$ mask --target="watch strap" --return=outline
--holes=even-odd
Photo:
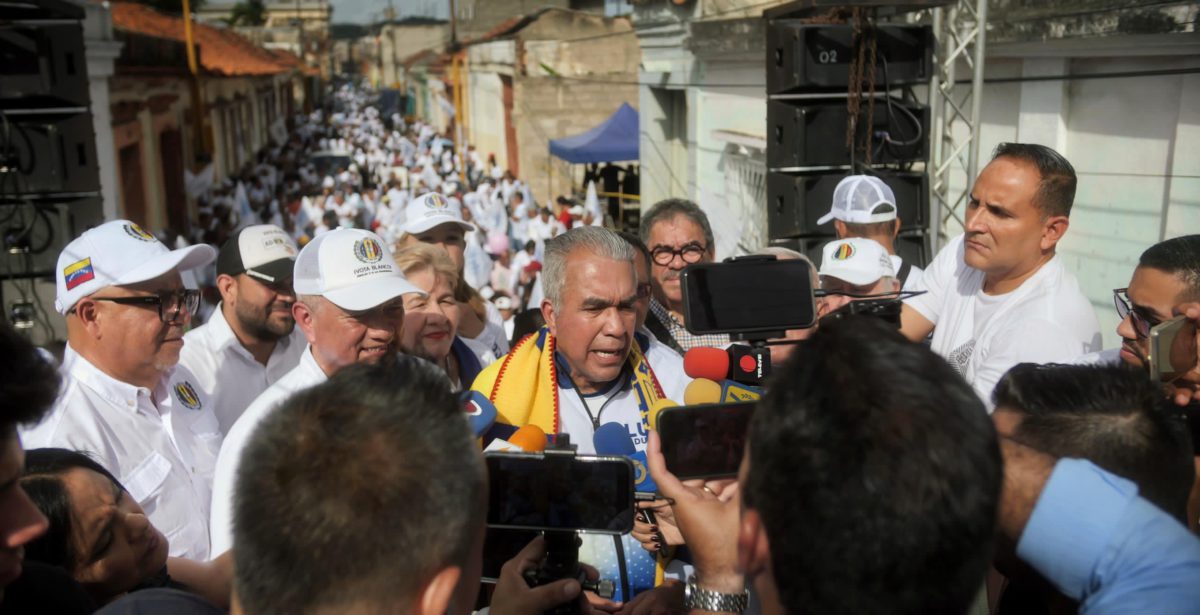
[[[684,597],[684,607],[690,610],[699,610],[715,612],[727,612],[741,614],[747,609],[749,592],[745,591],[735,594],[717,592],[700,587],[697,582],[696,577],[693,573],[688,577]]]

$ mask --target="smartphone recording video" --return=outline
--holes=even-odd
[[[811,268],[807,262],[799,260],[777,260],[772,257],[747,257],[726,262],[689,265],[682,273],[685,325],[694,334],[777,332],[811,327],[815,322],[815,302]]]
[[[1155,326],[1150,331],[1150,348],[1149,365],[1151,378],[1166,383],[1176,380],[1197,366],[1196,324],[1182,315]]]
[[[619,535],[632,531],[634,508],[634,476],[632,464],[627,457],[609,456],[575,456],[559,458],[552,455],[519,453],[486,453],[485,457],[489,478],[489,499],[487,525],[491,528],[578,532]]]
[[[664,409],[658,416],[657,424],[661,449],[667,469],[679,479],[736,477],[742,459],[749,423],[755,406],[751,401],[738,403],[672,407]]]

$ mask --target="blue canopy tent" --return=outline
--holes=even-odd
[[[550,141],[550,154],[573,164],[630,161],[635,161],[639,159],[638,132],[639,123],[638,112],[627,103],[622,103],[621,107],[604,122],[583,133]]]

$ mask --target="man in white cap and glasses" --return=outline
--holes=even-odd
[[[830,242],[824,246],[822,262],[818,271],[822,290],[840,294],[826,298],[827,309],[835,309],[859,297],[881,298],[878,295],[893,295],[901,290],[901,286],[895,274],[890,257],[882,245],[872,240],[860,238],[850,238]]]
[[[295,295],[292,285],[293,268],[298,250],[293,240],[283,229],[272,225],[256,225],[243,228],[227,240],[218,253],[216,284],[222,301],[207,323],[187,333],[180,360],[199,380],[195,383],[212,400],[222,433],[227,433],[237,419],[256,397],[296,366],[307,344],[303,333],[296,328],[292,311]]]
[[[890,187],[877,177],[865,175],[852,175],[841,180],[835,189],[831,211],[816,221],[820,226],[833,221],[836,234],[839,239],[852,238],[865,238],[877,242],[886,250],[892,262],[892,267],[905,290],[916,290],[923,271],[911,263],[906,263],[895,252],[894,242],[902,223],[898,216],[895,196]]]
[[[22,436],[27,448],[58,447],[89,452],[117,478],[148,515],[150,522],[169,538],[169,555],[203,561],[211,555],[207,525],[213,472],[222,438],[212,403],[189,370],[177,364],[184,341],[184,331],[199,303],[199,290],[184,288],[180,272],[207,265],[215,257],[215,249],[203,244],[172,251],[133,222],[118,219],[93,228],[66,245],[56,264],[56,308],[66,319],[68,340],[63,362],[64,386],[49,416]]]
[[[292,310],[297,326],[307,339],[308,345],[297,366],[263,392],[246,410],[228,432],[217,463],[213,489],[211,529],[214,556],[232,548],[233,494],[241,453],[257,425],[276,407],[295,392],[323,382],[343,367],[359,362],[374,362],[399,351],[404,317],[403,294],[425,292],[407,281],[397,267],[392,252],[375,233],[359,229],[337,229],[316,237],[304,247],[296,258],[293,281],[296,297]]]

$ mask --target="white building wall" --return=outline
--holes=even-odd
[[[494,154],[498,165],[504,168],[509,168],[507,142],[506,144],[502,78],[500,74],[493,72],[477,72],[473,69],[469,74],[468,90],[469,100],[467,107],[470,116],[468,142],[475,146],[483,161],[490,154]]]

